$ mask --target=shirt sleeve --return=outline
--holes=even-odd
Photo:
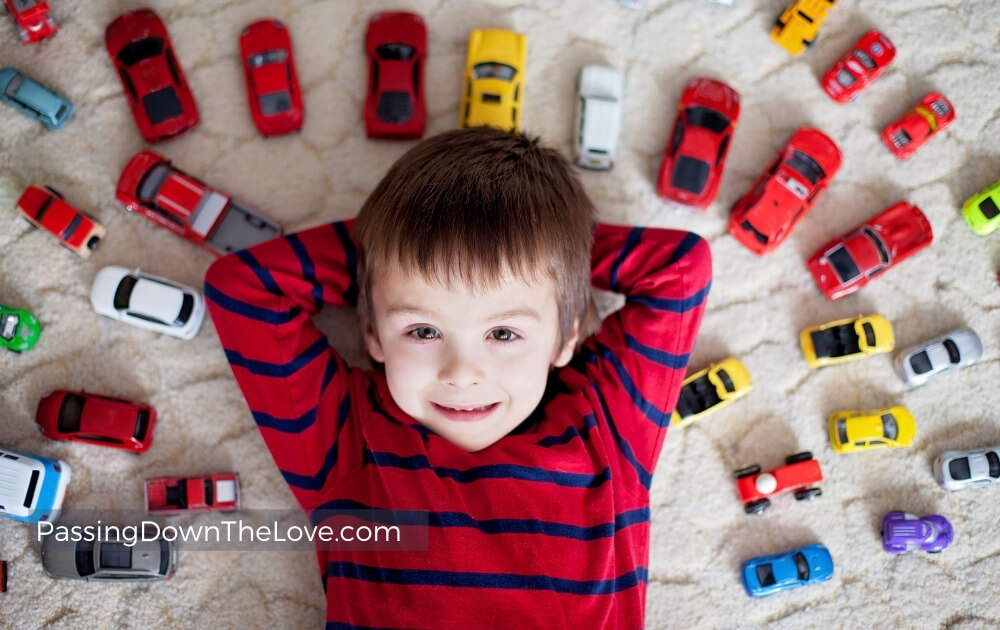
[[[712,277],[711,253],[707,241],[697,234],[676,230],[597,224],[592,251],[592,282],[595,287],[625,295],[625,306],[604,319],[599,331],[582,344],[582,355],[603,414],[619,450],[642,484],[648,489],[655,466],[701,322]]]
[[[352,371],[311,321],[323,304],[353,305],[357,299],[355,247],[350,234],[354,221],[331,223],[281,237],[218,259],[208,270],[205,279],[206,302],[230,367],[274,460],[301,506],[307,510],[318,505],[323,492],[340,481],[350,463],[345,461],[345,449],[341,443],[351,408],[350,387]]]

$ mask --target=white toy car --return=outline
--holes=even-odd
[[[577,82],[576,131],[574,158],[577,165],[594,170],[606,170],[611,168],[617,156],[622,119],[624,88],[624,78],[620,71],[612,67],[596,65],[587,65],[580,69]]]
[[[102,269],[95,278],[90,295],[91,305],[97,313],[144,329],[186,339],[194,338],[200,328],[205,314],[205,304],[202,295],[196,290],[143,272],[137,269],[133,271],[117,266],[109,266]]]
[[[0,514],[23,522],[34,523],[45,521],[53,522],[58,519],[67,487],[72,477],[72,470],[66,462],[12,450],[5,447],[0,447]]]
[[[922,385],[935,375],[975,363],[981,358],[983,351],[981,340],[975,331],[967,327],[962,327],[934,339],[909,348],[895,358],[895,365],[904,383],[912,387]]]
[[[1000,447],[994,447],[967,451],[946,451],[936,458],[933,465],[934,478],[942,488],[949,491],[955,491],[968,488],[1000,483]]]

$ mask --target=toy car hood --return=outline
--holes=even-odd
[[[426,27],[422,18],[417,14],[409,12],[395,11],[374,13],[369,20],[366,41],[366,51],[369,56],[375,55],[377,47],[386,43],[402,43],[414,47],[417,51],[417,55],[422,55],[426,39]]]
[[[729,120],[731,124],[738,119],[740,111],[740,101],[738,93],[728,85],[720,81],[703,77],[693,79],[686,85],[680,104],[681,109],[693,106],[701,106],[716,110]]]

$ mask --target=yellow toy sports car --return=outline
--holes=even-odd
[[[911,446],[916,433],[916,427],[913,415],[907,408],[899,406],[884,409],[861,411],[844,411],[832,414],[828,423],[830,443],[834,451],[840,454],[858,451],[885,448],[905,448]]]
[[[527,41],[523,35],[502,29],[472,30],[470,36],[463,84],[459,127],[463,128],[485,125],[513,131],[519,130],[524,92],[524,81]]]
[[[791,54],[796,57],[812,44],[826,17],[827,11],[835,6],[839,0],[794,0],[779,17],[771,31],[771,38]]]
[[[751,377],[745,366],[737,358],[729,357],[687,377],[683,382],[676,407],[672,414],[670,426],[677,428],[685,426],[691,423],[712,411],[722,408],[751,391],[752,387]]]
[[[845,362],[861,357],[892,352],[895,342],[894,335],[890,322],[883,316],[876,314],[847,318],[808,328],[800,333],[800,342],[804,359],[811,367],[820,367]]]

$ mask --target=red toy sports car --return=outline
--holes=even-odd
[[[150,405],[119,398],[79,391],[56,390],[39,400],[36,416],[36,424],[42,433],[52,439],[82,442],[140,453],[148,450],[152,442],[156,423],[156,412]]]
[[[813,206],[841,166],[841,154],[834,141],[818,130],[804,127],[796,131],[769,167],[759,178],[751,190],[734,204],[728,225],[729,232],[742,244],[756,254],[762,256],[768,254],[781,244],[800,220]]]
[[[168,477],[149,479],[145,481],[146,509],[149,515],[171,515],[187,512],[216,511],[235,511],[240,509],[240,488],[238,473],[220,473],[186,478],[180,477]]]
[[[237,251],[280,235],[282,231],[281,226],[177,169],[165,158],[150,150],[144,150],[132,158],[123,170],[117,186],[116,197],[130,211],[138,212],[155,223],[219,255]]]
[[[723,82],[705,78],[694,78],[687,84],[681,98],[670,141],[661,163],[657,184],[657,193],[665,199],[703,210],[713,201],[717,193],[730,143],[740,112],[739,94]]]
[[[807,265],[820,289],[829,300],[835,300],[855,292],[865,286],[871,279],[930,245],[933,238],[932,228],[926,217],[918,207],[901,200],[849,232],[828,242],[816,251],[808,260]]]
[[[271,136],[297,131],[302,127],[304,116],[304,105],[299,85],[290,36],[287,27],[277,20],[265,19],[250,24],[242,32],[240,38],[240,52],[244,70],[249,103],[253,121],[262,135]]]
[[[54,235],[62,245],[84,258],[88,258],[105,235],[105,228],[93,218],[79,211],[64,201],[61,195],[54,189],[33,184],[27,188],[17,202],[17,208],[25,218],[35,226],[43,229]]]
[[[426,25],[418,14],[406,12],[381,12],[373,15],[369,21],[366,36],[366,50],[369,61],[369,76],[364,115],[367,136],[371,138],[394,139],[415,139],[423,136],[426,119],[426,110],[424,98],[424,65],[427,47]]]
[[[747,514],[761,514],[769,508],[771,503],[767,497],[785,491],[794,490],[796,500],[801,501],[814,499],[822,494],[821,489],[814,486],[823,480],[822,470],[818,461],[814,460],[811,452],[802,452],[786,457],[786,466],[762,473],[759,465],[755,464],[735,471],[738,492]]]
[[[824,91],[834,100],[840,103],[845,103],[857,97],[860,92],[879,76],[894,59],[896,50],[891,41],[877,29],[867,33],[831,67],[821,82]]]
[[[950,101],[939,93],[928,93],[921,102],[897,121],[887,126],[881,133],[882,143],[900,160],[906,160],[929,139],[950,125],[955,118],[955,111]]]
[[[5,0],[5,4],[10,14],[16,23],[22,44],[30,44],[52,36],[58,30],[58,26],[50,16],[50,9],[47,2],[38,0]]]
[[[195,127],[199,121],[197,106],[182,69],[175,56],[167,30],[158,15],[149,9],[140,9],[119,16],[105,30],[105,43],[123,86],[126,97],[140,132],[148,142],[157,142],[176,137]]]

